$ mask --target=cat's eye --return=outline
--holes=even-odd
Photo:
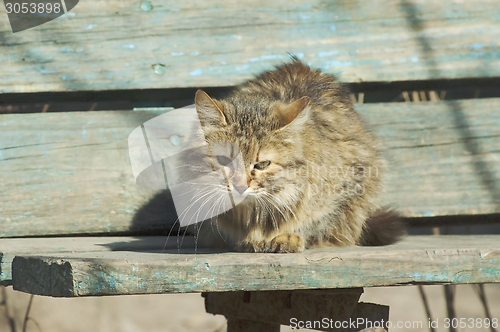
[[[258,170],[263,170],[268,167],[271,163],[271,161],[270,160],[267,160],[259,162],[254,165],[254,168]]]
[[[218,163],[223,166],[225,166],[231,163],[232,161],[231,159],[225,156],[217,156],[216,158]]]

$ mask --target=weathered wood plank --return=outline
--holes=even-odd
[[[18,290],[34,294],[67,297],[101,295],[166,293],[272,290],[367,287],[424,283],[459,284],[500,282],[500,236],[413,236],[397,244],[385,247],[364,247],[313,249],[297,254],[211,253],[192,254],[194,249],[181,248],[181,255],[176,249],[163,252],[98,252],[86,253],[15,256],[13,263],[13,287]]]
[[[138,251],[151,250],[176,249],[182,241],[183,246],[194,247],[194,239],[191,237],[186,237],[182,239],[175,236],[169,238],[164,236],[150,236],[148,237],[68,237],[46,238],[28,238],[0,239],[0,284],[10,284],[12,279],[11,269],[12,261],[16,255],[39,253],[65,253],[84,252],[107,251]]]
[[[388,179],[386,187],[386,203],[395,205],[408,217],[500,213],[500,111],[500,102],[496,99],[422,103],[406,106],[407,103],[397,103],[356,106],[364,121],[382,141],[386,147],[389,164]]]
[[[151,198],[155,191],[142,189],[136,186],[130,164],[127,140],[129,133],[137,126],[157,115],[149,112],[129,112],[61,113],[10,115],[0,116],[0,216],[0,237],[57,234],[100,233],[113,233],[129,230],[137,210]],[[166,227],[165,216],[159,215],[155,218],[137,221],[135,230]]]
[[[141,123],[155,117],[155,112],[88,112],[11,115],[0,115],[0,237],[37,235],[92,233],[112,233],[153,229],[168,230],[176,218],[171,202],[165,194],[153,197],[157,192],[139,188],[135,185],[130,164],[127,143],[128,134]],[[397,206],[406,217],[500,213],[500,135],[498,131],[500,125],[499,98],[454,102],[370,104],[357,106],[361,116],[388,148],[387,153],[390,165],[385,203]],[[181,138],[185,135],[182,127],[174,126],[165,129]]]
[[[500,77],[500,9],[496,0],[481,0],[470,2],[455,0],[438,1],[428,0],[379,0],[360,3],[348,0],[272,1],[256,0],[234,1],[214,0],[201,2],[193,0],[169,3],[128,0],[122,1],[89,0],[80,2],[69,14],[36,28],[12,34],[6,14],[0,17],[0,62],[2,66],[0,93],[54,91],[130,89],[234,85],[289,58],[287,52],[296,54],[307,62],[337,75],[345,82],[422,80],[439,78]]]

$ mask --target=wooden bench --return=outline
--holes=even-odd
[[[166,193],[137,188],[132,175],[126,137],[136,127],[166,111],[161,109],[136,111],[56,112],[0,115],[0,283],[31,294],[62,297],[203,292],[207,311],[228,317],[228,331],[278,331],[280,323],[289,325],[292,318],[314,321],[329,317],[339,322],[360,318],[388,321],[388,307],[358,302],[364,287],[425,284],[459,284],[500,282],[500,236],[411,236],[394,246],[316,249],[297,254],[244,254],[197,248],[192,239],[167,235],[176,217]],[[337,75],[360,97],[367,91],[448,89],[454,87],[498,87],[500,82],[500,9],[495,1],[405,1],[378,0],[355,5],[348,1],[234,2],[217,1],[168,4],[151,2],[91,0],[79,3],[69,14],[41,26],[12,35],[6,17],[0,18],[1,102],[7,104],[93,101],[129,101],[138,105],[176,105],[194,96],[195,87],[229,87],[288,59],[288,52],[319,68]],[[356,108],[365,122],[385,144],[390,167],[385,202],[398,208],[412,224],[434,226],[444,218],[472,223],[487,219],[498,221],[500,210],[500,98],[409,103],[356,104]],[[345,329],[359,331],[367,324]]]

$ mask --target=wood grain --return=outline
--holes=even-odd
[[[0,237],[91,233],[115,234],[121,232],[156,230],[168,231],[176,218],[175,211],[167,196],[156,191],[137,188],[133,178],[128,153],[127,136],[137,126],[159,114],[153,112],[87,112],[17,115],[0,115]],[[500,125],[499,98],[454,102],[369,104],[356,106],[364,121],[386,145],[389,168],[385,202],[398,208],[408,217],[416,217],[500,213]],[[182,139],[185,135],[181,126],[165,128]]]
[[[382,141],[386,147],[389,166],[385,200],[386,204],[392,204],[399,208],[404,216],[412,217],[500,213],[500,115],[498,111],[500,104],[497,99],[421,103],[414,103],[410,106],[405,103],[371,104],[357,105],[357,110],[365,122]]]
[[[107,251],[135,251],[173,249],[181,246],[190,248],[195,246],[193,237],[178,238],[175,236],[169,238],[164,236],[149,236],[147,237],[69,237],[47,238],[28,238],[0,239],[0,284],[11,284],[12,278],[12,272],[11,268],[14,257],[18,255],[37,253],[65,253],[84,252]]]
[[[500,236],[411,236],[397,244],[385,247],[363,247],[311,249],[299,254],[212,253],[208,250],[194,254],[194,248],[169,249],[163,252],[136,252],[130,251],[23,255],[15,256],[12,266],[13,285],[14,289],[34,294],[66,297],[137,294],[272,290],[365,287],[430,283],[435,284],[459,284],[500,282]]]
[[[269,1],[259,0],[229,1],[225,0],[153,2],[151,11],[141,1],[129,0],[120,1],[89,0],[80,2],[70,13],[39,27],[13,34],[6,15],[0,16],[0,62],[2,66],[0,93],[162,88],[235,85],[257,73],[289,59],[288,53],[293,53],[308,63],[339,76],[345,82],[368,82],[425,80],[440,78],[460,79],[461,78],[500,77],[500,9],[496,0],[461,1],[403,0],[353,1],[349,0]]]
[[[104,233],[114,233],[130,229],[133,218],[140,206],[148,201],[157,192],[136,187],[130,164],[127,140],[129,133],[137,126],[157,115],[149,112],[131,112],[60,113],[9,115],[0,115],[0,202],[0,237],[54,234]],[[164,227],[166,222],[160,219],[137,224],[136,230]]]

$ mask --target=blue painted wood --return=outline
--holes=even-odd
[[[156,192],[137,187],[132,174],[129,157],[127,138],[132,130],[146,121],[158,115],[152,112],[130,112],[90,112],[0,115],[0,220],[0,237],[58,234],[113,233],[133,229],[140,230],[165,227],[165,220],[147,221],[135,228],[132,224],[132,220],[140,206],[148,201]]]
[[[39,253],[71,253],[78,252],[111,251],[148,250],[162,248],[167,242],[167,237],[152,236],[148,237],[72,237],[46,238],[28,238],[0,239],[0,285],[11,284],[12,280],[12,261],[16,255]],[[194,240],[190,237],[188,237],[182,242],[188,246],[194,246]]]
[[[113,234],[135,230],[169,229],[164,214],[153,212],[146,216],[137,213],[157,192],[136,187],[128,157],[127,136],[135,127],[157,115],[150,112],[130,112],[89,112],[0,115],[0,237],[64,234],[98,233]],[[500,213],[500,135],[498,129],[500,125],[500,99],[480,99],[451,102],[372,104],[357,105],[358,113],[386,146],[389,163],[385,203],[396,206],[405,216],[414,217]],[[166,129],[182,139],[185,134],[183,127],[173,126]],[[170,221],[176,220],[172,212]]]
[[[497,99],[421,103],[412,103],[411,107],[404,103],[377,104],[356,105],[357,110],[365,122],[383,142],[387,149],[386,154],[389,164],[386,192],[386,203],[395,205],[406,216],[419,217],[448,215],[500,213],[500,113]]]
[[[298,254],[222,253],[200,249],[195,255],[193,247],[184,246],[178,251],[175,238],[170,240],[174,243],[163,251],[159,248],[145,252],[94,252],[90,253],[21,255],[15,257],[13,263],[13,288],[33,294],[67,297],[136,294],[205,292],[309,289],[320,288],[343,288],[417,284],[422,283],[445,284],[491,283],[500,282],[500,236],[417,236],[409,237],[398,244],[384,247],[363,247],[311,249]]]
[[[41,26],[15,34],[11,33],[6,14],[0,17],[0,54],[1,72],[0,93],[21,92],[131,89],[235,85],[290,58],[287,53],[292,53],[314,66],[337,75],[344,82],[368,81],[373,82],[419,80],[441,78],[500,77],[500,8],[497,0],[462,1],[458,0],[433,1],[385,0],[354,2],[349,0],[269,1],[259,0],[227,1],[223,0],[158,2],[129,0],[121,1],[83,0],[68,14]]]

